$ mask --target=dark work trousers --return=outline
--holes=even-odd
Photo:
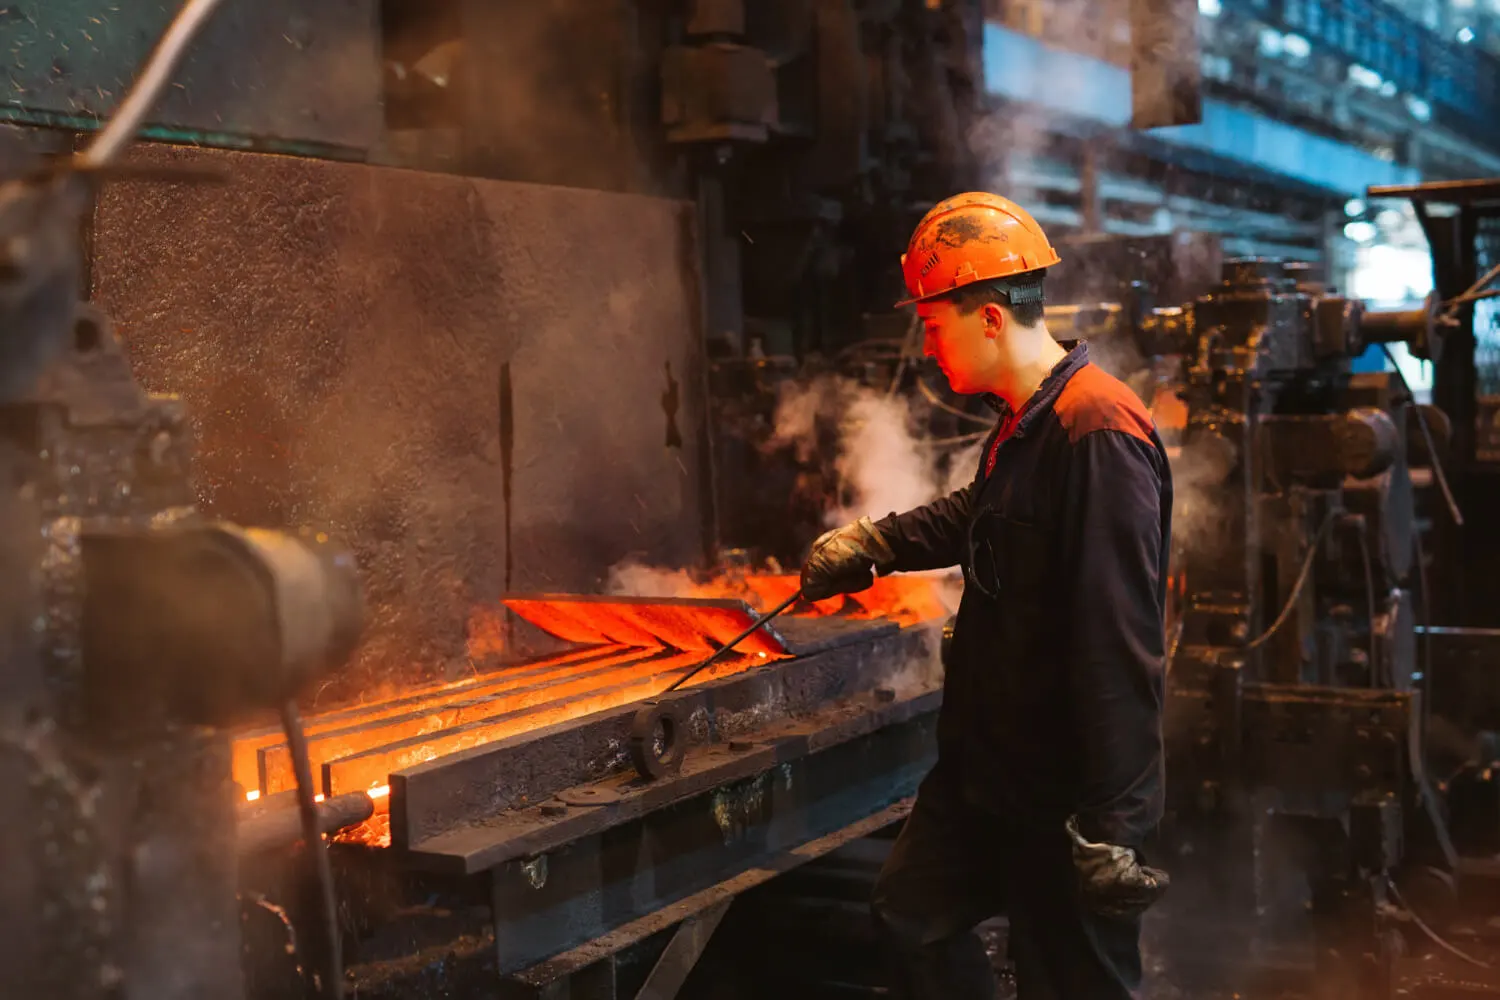
[[[1141,981],[1140,918],[1118,919],[1089,912],[1079,903],[1069,842],[1061,823],[1055,833],[1022,832],[1013,821],[970,804],[943,772],[941,763],[921,786],[913,812],[907,820],[878,879],[873,902],[874,915],[889,946],[895,975],[893,994],[905,1000],[994,1000],[999,986],[974,927],[983,920],[1005,912],[1010,922],[1010,955],[1015,964],[1019,1000],[1130,1000]]]

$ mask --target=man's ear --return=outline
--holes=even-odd
[[[988,302],[982,308],[985,335],[988,339],[995,339],[1004,330],[1008,319],[1004,310],[998,303]]]

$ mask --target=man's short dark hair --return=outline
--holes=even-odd
[[[968,285],[952,293],[950,299],[961,314],[967,315],[990,303],[1001,305],[1010,311],[1016,322],[1025,327],[1032,327],[1043,319],[1045,304],[1043,281],[1045,273],[1045,269],[1007,278]]]

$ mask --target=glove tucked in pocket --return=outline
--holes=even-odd
[[[1126,918],[1141,914],[1164,895],[1170,884],[1170,877],[1165,871],[1142,865],[1135,850],[1122,846],[1091,842],[1081,837],[1075,816],[1067,821],[1067,831],[1071,842],[1074,867],[1078,877],[1080,895],[1089,909],[1106,916]]]

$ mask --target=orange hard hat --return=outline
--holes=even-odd
[[[1016,203],[988,192],[969,192],[944,200],[932,208],[917,225],[901,263],[909,297],[896,305],[902,306],[943,295],[968,284],[1004,278],[1049,267],[1061,261],[1036,220]]]

